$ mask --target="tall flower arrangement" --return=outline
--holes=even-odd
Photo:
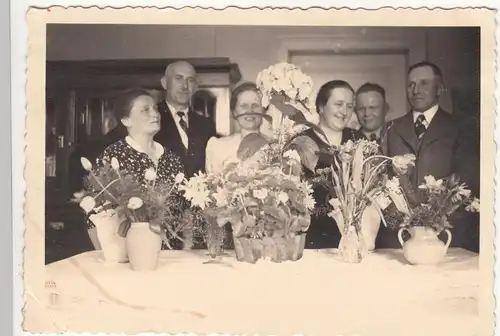
[[[310,224],[310,214],[314,207],[311,185],[301,179],[303,164],[309,167],[315,167],[317,162],[315,152],[319,149],[312,140],[304,136],[296,136],[306,127],[317,127],[306,120],[304,113],[311,113],[309,109],[312,80],[292,64],[280,63],[263,70],[258,76],[256,83],[263,95],[262,104],[266,107],[271,104],[283,112],[271,138],[256,133],[247,135],[242,141],[238,150],[238,161],[226,164],[224,171],[210,174],[199,173],[180,187],[193,206],[203,210],[207,216],[214,218],[220,227],[230,223],[232,227],[234,244],[238,259],[254,263],[257,259],[269,257],[272,261],[296,260],[301,257],[305,242],[305,234]]]
[[[415,155],[409,155],[390,157],[381,155],[377,143],[365,140],[349,141],[342,145],[332,148],[327,152],[320,153],[330,158],[331,164],[329,168],[318,170],[314,182],[325,186],[331,196],[329,203],[332,209],[328,215],[334,218],[341,232],[342,236],[339,246],[340,255],[346,262],[361,262],[367,250],[362,233],[362,216],[368,206],[373,206],[379,214],[382,221],[386,224],[382,211],[393,202],[399,211],[407,211],[405,199],[399,188],[399,180],[396,176],[389,180],[387,168],[392,165],[393,170],[403,174],[407,172],[408,167],[414,165]]]

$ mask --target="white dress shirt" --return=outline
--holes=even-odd
[[[436,104],[436,105],[427,110],[423,112],[418,112],[414,111],[413,114],[414,124],[419,116],[419,115],[423,114],[425,118],[425,122],[423,123],[426,128],[428,128],[433,118],[437,112],[439,108],[439,105]]]
[[[176,114],[179,112],[184,112],[184,120],[188,126],[189,128],[188,110],[187,108],[178,110],[176,109],[171,105],[167,102],[167,105],[172,115],[174,121],[176,125],[178,131],[181,137],[181,139],[186,149],[187,147],[188,149],[188,142],[189,144],[188,136],[182,127],[181,128],[180,122],[181,118]]]

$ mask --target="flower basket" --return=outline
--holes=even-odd
[[[119,236],[118,231],[120,223],[119,217],[115,210],[110,209],[96,214],[90,215],[90,219],[94,224],[96,228],[97,234],[103,254],[104,260],[110,263],[124,263],[128,261],[128,255],[126,246],[126,242],[124,237]]]
[[[296,261],[302,258],[305,244],[306,233],[299,233],[295,234],[292,234],[287,237],[264,237],[260,238],[240,237],[233,235],[234,247],[236,255],[236,259],[241,262],[255,263],[260,259],[264,259],[278,263],[286,261]]]

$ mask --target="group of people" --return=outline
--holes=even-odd
[[[127,91],[114,109],[119,125],[82,151],[75,152],[73,174],[78,171],[79,157],[85,156],[92,160],[109,160],[116,156],[124,169],[141,179],[148,168],[155,167],[159,179],[170,179],[182,171],[188,179],[199,171],[214,172],[222,169],[225,162],[235,160],[240,142],[247,134],[260,132],[265,111],[261,103],[261,94],[253,82],[243,82],[232,89],[230,101],[231,116],[236,121],[237,131],[229,136],[218,137],[209,119],[193,110],[191,99],[197,87],[195,69],[190,63],[180,61],[168,65],[161,82],[165,92],[164,100],[157,103],[148,91],[139,89]],[[461,128],[455,117],[440,108],[439,99],[443,89],[443,77],[439,68],[430,62],[422,62],[409,67],[407,94],[411,110],[403,116],[390,122],[385,122],[389,108],[384,88],[374,83],[366,83],[356,90],[344,80],[333,80],[325,83],[317,93],[316,106],[319,117],[319,126],[326,136],[330,144],[326,144],[312,128],[304,132],[322,148],[362,138],[377,142],[385,155],[392,156],[410,153],[416,155],[416,167],[410,171],[408,182],[415,188],[424,181],[424,176],[431,175],[441,179],[455,172],[467,182],[471,177],[467,168],[467,152],[461,140]],[[339,230],[326,215],[318,215],[313,217],[307,236],[307,248],[337,247],[340,237]],[[381,227],[376,248],[397,247],[396,233],[385,230]],[[354,112],[361,126],[358,131],[347,126]],[[76,175],[75,189],[81,188],[82,172]],[[322,204],[322,196],[315,192],[316,202]],[[317,168],[323,168],[327,163],[319,160]]]

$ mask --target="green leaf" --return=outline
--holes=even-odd
[[[262,134],[256,133],[251,133],[246,136],[241,142],[237,152],[237,155],[240,160],[245,160],[251,157],[261,149],[270,143]]]
[[[359,145],[358,145],[355,151],[352,164],[352,183],[355,191],[357,192],[361,191],[362,187],[362,182],[361,177],[363,165],[363,146]]]
[[[283,115],[288,117],[294,121],[295,117],[298,113],[302,114],[300,110],[299,110],[293,106],[286,103],[290,100],[289,99],[286,95],[280,94],[273,94],[271,98],[270,103],[278,109]]]
[[[294,138],[290,143],[298,153],[301,159],[302,164],[311,171],[314,171],[318,162],[319,158],[317,154],[316,154],[319,149],[318,145],[308,136],[303,135]]]

